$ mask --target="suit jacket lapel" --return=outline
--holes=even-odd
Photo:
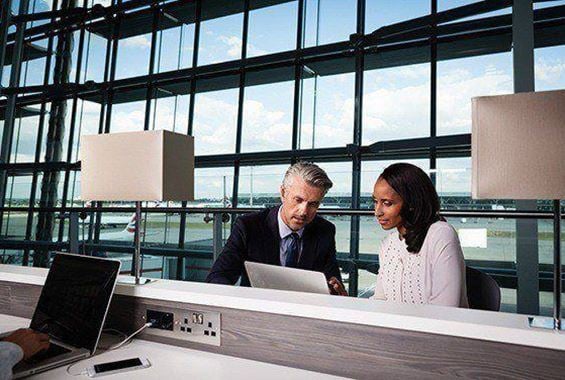
[[[273,207],[270,211],[267,217],[267,236],[264,237],[265,247],[265,253],[266,259],[268,264],[275,265],[280,265],[280,235],[278,225],[278,213],[279,207]]]

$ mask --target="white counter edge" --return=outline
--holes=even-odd
[[[302,293],[288,292],[166,280],[160,280],[154,283],[137,287],[118,284],[116,294],[186,303],[246,310],[348,323],[451,336],[550,349],[565,350],[565,333],[548,330],[529,328],[527,315],[481,311],[426,305],[415,305],[397,304],[380,301]],[[30,268],[6,265],[0,265],[0,281],[6,281],[30,284],[43,285],[47,270],[39,268]]]

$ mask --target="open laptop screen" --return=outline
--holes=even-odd
[[[97,344],[114,288],[120,267],[119,261],[67,254],[56,254],[43,288],[30,327],[35,330],[43,332],[62,342],[76,347],[89,349],[93,353]]]

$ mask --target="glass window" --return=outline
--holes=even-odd
[[[77,106],[77,114],[75,122],[75,126],[73,148],[73,152],[71,162],[80,160],[78,156],[79,152],[80,138],[83,135],[91,135],[98,134],[100,117],[101,105],[97,103],[79,99]]]
[[[145,218],[143,241],[146,246],[169,246],[174,248],[178,247],[180,222],[180,214],[164,213],[146,213]],[[160,207],[161,203],[154,205],[148,205],[148,207]],[[170,207],[166,204],[169,202],[164,202],[161,206]]]
[[[381,141],[430,136],[430,67],[428,63],[366,71],[364,78],[363,111],[363,145],[367,145]]]
[[[230,2],[230,12],[241,12],[218,18],[213,18],[216,14],[213,2],[203,2],[202,11],[203,20],[201,24],[198,59],[198,65],[201,66],[214,63],[241,59],[243,22],[243,0],[235,0]]]
[[[471,98],[478,96],[483,96],[513,93],[512,57],[510,53],[501,53],[498,54],[458,59],[439,61],[437,65],[438,76],[437,81],[437,135],[444,135],[466,133],[471,133]]]
[[[195,194],[193,202],[189,202],[189,206],[198,208],[207,207],[231,207],[233,191],[233,168],[228,167],[222,168],[196,168],[195,173],[194,190]]]
[[[515,261],[516,255],[516,219],[490,218],[448,217],[448,222],[458,231],[465,258],[469,260]],[[471,158],[465,158],[438,159],[436,175],[436,187],[441,200],[442,209],[461,209],[465,210],[476,209],[488,211],[495,210],[515,209],[514,200],[476,200],[471,198]]]
[[[436,189],[440,198],[442,209],[451,210],[456,210],[461,209],[468,210],[472,209],[489,211],[492,210],[514,210],[516,206],[514,200],[471,199],[471,179],[472,173],[470,156],[463,158],[437,159],[437,169],[431,172],[435,179]]]
[[[188,112],[190,95],[182,95],[180,96],[173,96],[153,99],[150,120],[150,125],[152,130],[168,130],[186,135],[188,127]]]
[[[296,45],[297,17],[297,1],[293,1],[273,6],[260,8],[250,11],[249,16],[249,27],[247,47],[247,57],[259,56],[284,51],[293,50]],[[250,4],[251,9],[255,8],[254,3],[258,6],[263,2],[254,0]]]
[[[47,62],[46,56],[29,60],[22,60],[22,64],[20,72],[20,86],[24,86],[43,85],[45,81],[45,73]],[[43,39],[38,41],[34,41],[33,44],[37,49],[47,50],[48,46],[48,39]],[[55,57],[52,58],[49,74],[49,79],[48,83],[52,85],[53,72],[53,68],[55,64]],[[53,49],[56,49],[57,43],[57,38],[54,38]],[[72,76],[69,81],[73,81]]]
[[[414,0],[405,0],[401,1],[389,0],[372,1],[370,0],[366,2],[365,33],[370,33],[381,27],[396,23],[413,19],[418,17],[427,16],[430,12],[430,1]]]
[[[305,47],[317,46],[340,41],[348,41],[350,35],[356,32],[357,8],[357,0],[305,0],[304,5],[305,9],[304,44]]]
[[[119,40],[117,51],[116,68],[115,79],[127,78],[147,75],[149,71],[149,65],[151,46],[151,33],[147,33],[147,34],[135,36]]]
[[[477,0],[438,0],[438,12],[444,11],[450,9],[459,7],[475,3],[477,3]],[[477,15],[463,18],[453,21],[456,22],[467,21],[471,20],[484,18],[501,15],[508,14],[512,12],[511,6],[495,11],[484,13]]]
[[[565,45],[557,46],[536,49],[534,53],[535,55],[535,87],[536,91],[540,91],[565,89]]]
[[[238,207],[268,207],[280,204],[280,194],[279,189],[282,183],[284,176],[289,165],[268,165],[264,166],[244,166],[240,168],[238,199]]]
[[[182,23],[180,27],[162,30],[157,33],[157,48],[155,70],[157,72],[164,72],[187,68],[192,66],[194,38],[194,24],[187,25]]]
[[[302,89],[300,123],[300,133],[299,148],[308,149],[328,147],[342,147],[352,142],[353,134],[354,99],[354,85],[355,77],[354,73],[323,76],[316,75],[310,78],[302,79]]]
[[[238,95],[239,93],[238,88],[220,91],[195,94],[195,102],[193,128],[193,135],[195,139],[195,155],[201,155],[222,154],[235,152],[235,141],[237,125]]]
[[[320,207],[333,208],[337,207],[340,208],[347,208],[351,207],[351,195],[352,173],[352,166],[351,162],[336,162],[334,163],[322,162],[316,164],[324,170],[333,183],[333,185],[324,198],[323,203]]]
[[[104,81],[105,65],[107,40],[93,33],[86,31],[84,46],[83,61],[81,71],[81,84],[88,80],[100,83]]]
[[[31,116],[29,117],[16,118],[14,121],[10,162],[15,163],[34,162],[35,158],[39,127],[41,116]],[[42,161],[46,160],[44,155],[45,149],[46,137],[48,130],[49,112],[44,115],[43,130],[40,159]],[[46,110],[49,111],[49,105],[47,105]]]
[[[144,129],[145,113],[145,109],[146,103],[144,99],[140,101],[132,102],[129,103],[113,104],[112,107],[110,129],[110,133],[121,132],[128,132],[141,131]]]
[[[294,81],[287,81],[285,82],[276,83],[247,87],[245,90],[245,99],[243,109],[242,144],[242,152],[260,151],[291,150],[292,136],[292,122],[294,91]]]

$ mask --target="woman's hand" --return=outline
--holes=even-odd
[[[335,277],[331,277],[328,283],[330,287],[331,293],[334,294],[342,296],[348,296],[348,293],[342,283]]]

